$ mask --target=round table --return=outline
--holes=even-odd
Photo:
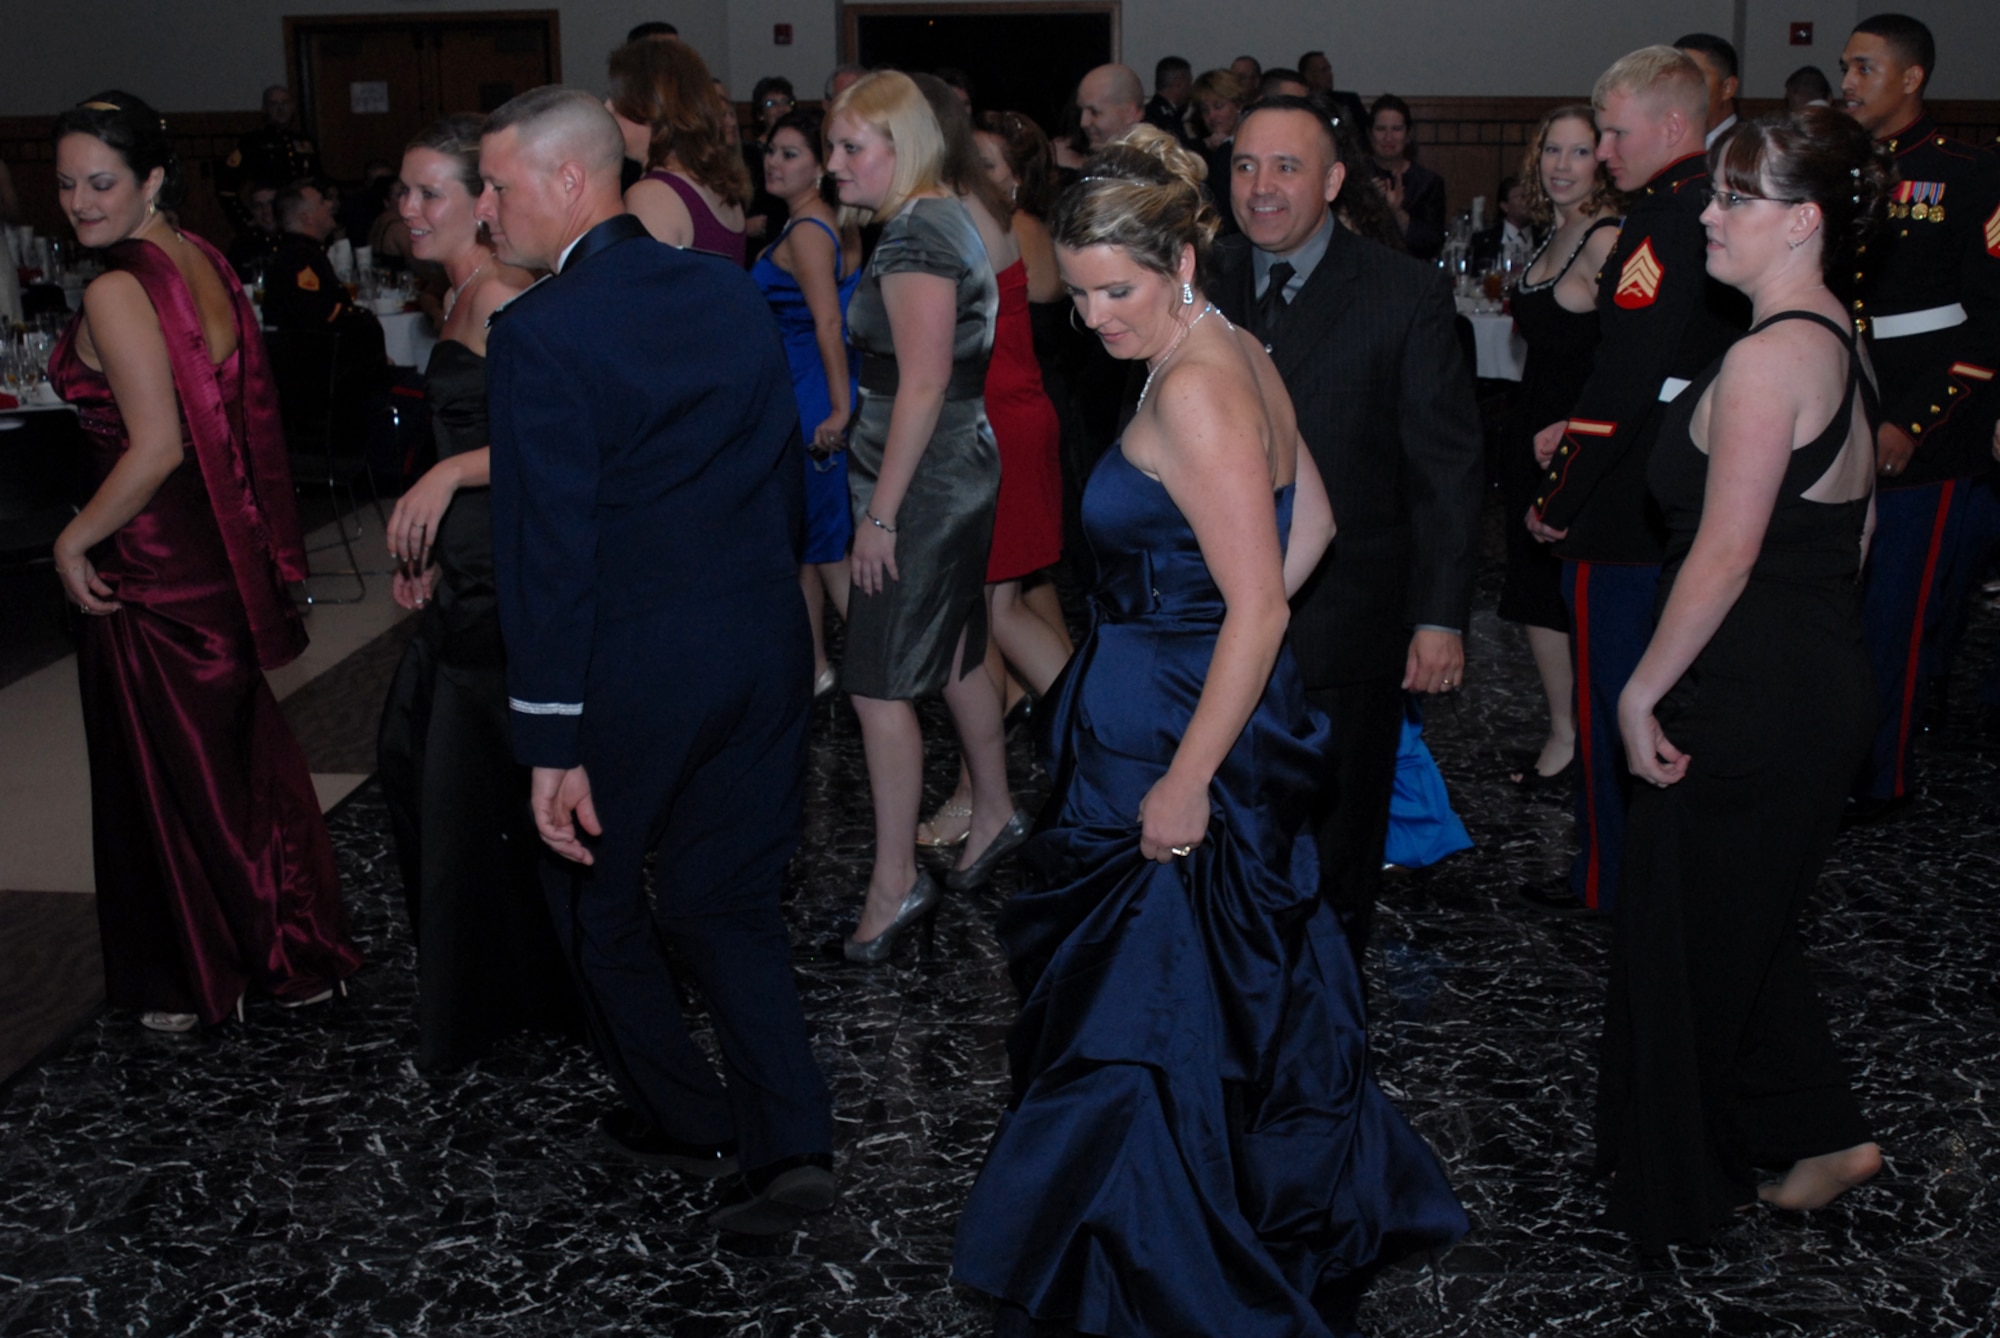
[[[425,372],[432,351],[438,341],[427,316],[420,312],[397,312],[377,317],[384,331],[386,353],[391,363]]]
[[[1525,341],[1516,330],[1512,316],[1501,313],[1464,313],[1473,328],[1476,348],[1476,374],[1479,378],[1521,381],[1527,349]]]

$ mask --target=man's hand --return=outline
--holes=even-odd
[[[577,827],[590,836],[601,836],[602,828],[594,809],[588,776],[582,766],[567,769],[535,767],[532,771],[530,801],[538,832],[549,847],[564,858],[587,866],[594,863],[594,854],[581,840]]]
[[[1567,431],[1567,418],[1548,425],[1536,432],[1533,441],[1533,449],[1538,466],[1545,469],[1551,464],[1563,437]]]
[[[1432,629],[1420,629],[1414,633],[1409,648],[1403,690],[1424,693],[1452,692],[1462,685],[1464,669],[1463,639],[1460,634]]]
[[[1915,449],[1915,442],[1909,434],[1891,424],[1884,423],[1877,430],[1877,460],[1879,472],[1886,477],[1896,477],[1904,472]]]
[[[1559,530],[1548,526],[1540,518],[1534,508],[1530,507],[1525,514],[1524,522],[1531,536],[1541,543],[1555,543],[1566,537],[1567,528]]]

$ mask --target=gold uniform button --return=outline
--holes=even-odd
[[[1544,497],[1538,497],[1535,505],[1539,508],[1545,504],[1546,498]]]
[[[1930,406],[1930,410],[1933,414],[1937,414],[1941,412],[1940,406],[1934,405]]]

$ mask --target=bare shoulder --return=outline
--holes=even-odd
[[[139,279],[128,271],[113,269],[106,271],[90,282],[85,291],[84,300],[86,313],[93,316],[116,315],[128,318],[139,307],[152,314],[151,303]]]

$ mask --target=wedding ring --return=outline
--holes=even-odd
[[[1175,856],[1180,857],[1185,857],[1190,856],[1194,848],[1192,845],[1183,845],[1170,848],[1170,852]]]

